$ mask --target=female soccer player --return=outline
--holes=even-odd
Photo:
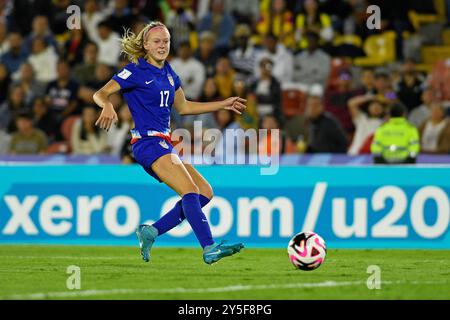
[[[140,225],[136,231],[140,244],[142,258],[148,263],[150,256],[150,251],[156,237],[165,233],[187,219],[203,249],[203,259],[205,263],[211,264],[226,256],[230,256],[240,251],[244,247],[242,243],[232,244],[218,243],[214,242],[208,222],[201,208],[209,202],[213,195],[210,185],[190,164],[183,163],[174,151],[170,138],[170,116],[172,105],[180,115],[198,114],[212,112],[223,109],[231,110],[239,114],[246,108],[244,99],[233,97],[217,102],[199,103],[186,100],[179,78],[166,60],[170,49],[170,34],[166,26],[159,22],[150,22],[137,36],[128,30],[122,39],[122,50],[131,62],[127,65],[97,92],[93,96],[95,103],[103,109],[96,123],[99,127],[108,131],[112,124],[117,121],[117,115],[108,97],[112,94],[120,90],[126,100],[135,123],[135,127],[132,131],[132,148],[135,159],[151,176],[166,184],[182,197],[171,210],[152,225]]]

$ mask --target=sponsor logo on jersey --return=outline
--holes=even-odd
[[[124,79],[124,80],[128,78],[132,73],[133,72],[128,71],[130,70],[124,69],[118,74],[118,77]]]

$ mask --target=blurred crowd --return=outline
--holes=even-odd
[[[97,1],[39,0],[33,1],[1,1],[0,9],[0,154],[115,154],[125,162],[133,162],[129,144],[129,131],[134,125],[127,106],[119,92],[110,97],[118,112],[119,122],[107,134],[94,125],[99,113],[91,96],[128,62],[121,54],[120,39],[127,27],[137,34],[150,20],[160,20],[168,26],[172,36],[170,62],[182,81],[183,89],[188,99],[201,102],[215,101],[236,95],[247,99],[247,110],[241,117],[225,110],[210,114],[180,117],[173,111],[171,127],[193,129],[194,120],[201,120],[203,129],[280,129],[281,137],[277,152],[285,153],[347,153],[353,155],[370,153],[376,131],[392,117],[401,118],[418,133],[418,142],[421,153],[450,154],[450,122],[449,118],[450,86],[450,55],[425,59],[421,52],[426,45],[448,49],[450,0],[419,0],[403,1],[381,0],[104,0]],[[65,11],[72,3],[81,7],[81,28],[69,30],[66,25],[69,14]],[[381,13],[380,29],[368,29],[366,8],[373,4],[379,6]],[[259,141],[262,153],[272,153],[266,141]],[[389,57],[381,59],[385,52],[391,52]]]

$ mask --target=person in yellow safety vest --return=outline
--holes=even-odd
[[[419,137],[418,129],[405,119],[406,109],[401,103],[394,103],[390,109],[390,119],[378,128],[375,133],[373,141],[371,145],[371,153],[373,154],[375,163],[397,164],[402,163],[416,163],[416,158],[420,150]]]

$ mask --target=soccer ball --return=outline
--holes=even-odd
[[[316,269],[324,262],[327,251],[325,241],[318,234],[311,232],[302,232],[295,235],[290,241],[287,249],[289,258],[294,267],[301,270],[310,271]]]

